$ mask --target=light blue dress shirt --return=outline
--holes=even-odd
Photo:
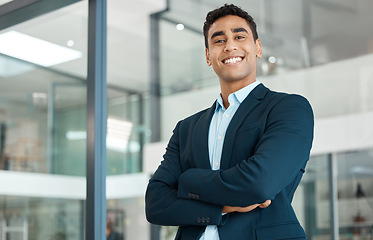
[[[256,81],[247,86],[233,93],[228,96],[229,107],[225,109],[221,95],[218,97],[215,111],[210,124],[208,141],[209,153],[210,165],[213,170],[219,170],[224,140],[226,132],[230,122],[241,103],[242,103],[249,94],[260,82]],[[206,228],[200,239],[201,240],[219,240],[218,229],[216,225],[210,225],[206,227]]]

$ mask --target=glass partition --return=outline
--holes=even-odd
[[[1,144],[2,150],[1,161],[3,170],[51,173],[64,173],[54,168],[69,161],[68,165],[75,164],[85,166],[85,139],[79,149],[70,149],[66,142],[56,145],[61,141],[61,137],[66,138],[70,126],[85,128],[85,115],[79,116],[71,110],[79,108],[84,111],[86,103],[86,88],[80,84],[86,77],[87,56],[86,52],[87,36],[87,2],[72,5],[13,26],[0,32],[1,51],[0,60],[1,64],[0,79]],[[75,152],[80,160],[77,162],[67,156],[68,152]],[[62,30],[55,34],[50,33],[56,26]],[[80,175],[85,175],[85,169],[80,169]],[[61,135],[56,139],[55,133]]]
[[[301,224],[305,230],[307,235],[307,239],[314,240],[319,240],[330,239],[331,234],[330,217],[330,205],[331,207],[330,199],[329,176],[329,167],[328,162],[329,158],[329,154],[312,156],[306,167],[306,171],[302,180],[294,195],[293,204],[294,209]]]
[[[143,113],[142,111],[144,103],[141,94],[130,93],[123,91],[116,90],[115,88],[108,88],[108,99],[107,140],[107,175],[114,175],[141,172],[142,152],[142,147],[144,143],[144,135],[145,127],[142,118]]]
[[[108,86],[107,95],[107,136],[106,140],[107,164],[106,172],[107,176],[107,211],[108,231],[114,236],[119,236],[119,239],[150,239],[150,227],[145,218],[144,205],[144,193],[149,176],[142,172],[143,146],[150,141],[151,133],[150,128],[150,104],[149,100],[150,78],[150,40],[150,14],[164,10],[166,1],[133,1],[113,0],[107,2],[107,82]]]
[[[351,152],[344,152],[336,155],[338,166],[338,198],[339,220],[339,230],[341,238],[366,240],[372,238],[373,232],[373,149],[364,149]]]
[[[0,196],[0,203],[2,207],[2,213],[0,213],[0,224],[2,224],[2,228],[0,230],[1,239],[8,239],[12,240],[25,239],[38,239],[55,240],[72,239],[81,240],[84,236],[84,206],[83,201],[77,200],[48,198],[30,197]]]
[[[0,239],[84,239],[84,219],[86,140],[84,135],[86,127],[86,87],[85,82],[87,70],[87,27],[88,1],[82,1],[36,17],[0,31],[0,175],[1,180],[0,195]],[[15,14],[13,18],[21,17]]]
[[[298,217],[305,229],[307,234],[307,239],[318,240],[327,240],[332,239],[331,203],[330,188],[330,166],[328,162],[333,156],[336,172],[337,200],[334,204],[338,205],[337,210],[334,214],[338,216],[336,224],[339,232],[339,239],[348,240],[366,240],[371,239],[373,232],[373,205],[372,196],[373,182],[372,173],[373,165],[371,149],[360,149],[360,150],[313,156],[309,161],[305,174],[297,190],[294,198],[293,205]]]
[[[204,40],[201,27],[195,29],[187,26],[188,22],[178,21],[177,18],[171,21],[167,17],[160,20],[160,57],[161,89],[161,94],[165,96],[182,92],[186,92],[207,87],[216,85],[218,83],[216,78],[212,69],[208,67],[205,59]]]
[[[67,175],[85,176],[86,143],[86,85],[83,83],[76,82],[74,83],[54,83],[52,87],[53,99],[55,100],[51,103],[52,109],[50,114],[50,118],[52,122],[51,134],[50,134],[52,143],[51,154],[51,169],[53,173]]]

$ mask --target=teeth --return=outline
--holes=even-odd
[[[242,61],[242,58],[240,57],[233,57],[235,58],[231,58],[224,60],[225,65],[226,64],[231,63],[234,63]]]

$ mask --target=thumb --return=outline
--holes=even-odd
[[[264,208],[268,207],[271,203],[271,200],[266,200],[265,202],[259,205],[260,208]]]

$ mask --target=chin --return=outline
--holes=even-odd
[[[243,76],[224,76],[220,79],[224,79],[225,82],[236,82],[245,81],[244,78],[245,80],[247,76],[245,75]]]

